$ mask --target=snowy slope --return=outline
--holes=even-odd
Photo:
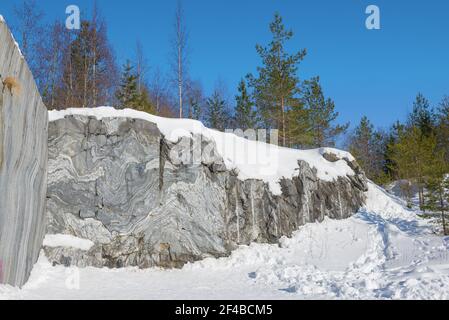
[[[187,119],[171,119],[156,116],[130,109],[119,110],[109,107],[94,108],[72,109],[49,112],[49,120],[54,121],[72,115],[81,115],[93,117],[100,119],[109,117],[142,119],[156,124],[166,139],[172,142],[176,142],[181,138],[198,134],[211,141],[215,142],[218,152],[229,170],[237,169],[240,180],[253,179],[259,179],[268,183],[273,194],[281,194],[281,189],[278,182],[282,178],[290,178],[295,177],[299,159],[305,161],[311,166],[317,169],[317,174],[320,179],[327,181],[332,181],[339,177],[355,174],[344,160],[329,162],[321,155],[326,152],[331,152],[342,159],[346,158],[350,161],[355,160],[348,152],[326,148],[311,150],[299,150],[284,148],[262,142],[249,140],[238,136],[232,133],[225,133],[206,128],[201,122]]]
[[[8,287],[0,287],[0,299],[190,299],[449,299],[449,238],[435,236],[425,222],[417,220],[414,213],[403,208],[398,200],[390,196],[373,184],[369,184],[368,205],[352,218],[342,221],[327,220],[320,224],[310,224],[303,227],[290,239],[284,238],[279,245],[254,244],[248,247],[242,246],[228,258],[206,260],[185,266],[182,270],[168,270],[154,269],[144,270],[130,269],[114,270],[89,268],[85,269],[53,267],[42,256],[35,268],[28,284],[21,290]]]

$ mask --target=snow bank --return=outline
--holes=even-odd
[[[319,149],[319,153],[324,156],[326,154],[333,154],[337,156],[338,158],[342,159],[346,159],[351,162],[355,161],[356,159],[348,152],[333,148],[325,147],[326,148],[321,148]]]
[[[90,250],[95,244],[91,241],[86,239],[82,239],[71,235],[59,234],[51,235],[49,234],[44,237],[43,246],[52,247],[52,248],[61,247],[69,247],[86,251]]]
[[[351,161],[355,159],[349,153],[331,148],[326,148],[311,150],[297,150],[285,148],[263,142],[250,140],[240,137],[233,133],[225,133],[206,128],[201,122],[188,119],[172,119],[159,117],[131,109],[119,110],[109,107],[101,107],[97,108],[71,109],[59,111],[49,111],[49,121],[55,121],[71,115],[79,115],[93,117],[98,119],[114,117],[120,117],[140,119],[155,123],[165,138],[172,142],[178,142],[180,138],[196,135],[202,135],[206,140],[215,142],[219,154],[222,158],[228,170],[237,170],[240,180],[254,179],[261,180],[269,184],[271,191],[275,194],[282,194],[279,182],[282,178],[290,179],[295,176],[298,168],[298,161],[303,160],[317,170],[318,177],[325,181],[333,181],[340,177],[355,174],[344,160],[329,162],[323,157],[323,153],[332,153],[342,159],[346,158]]]
[[[407,209],[404,204],[400,199],[395,197],[388,193],[380,187],[371,182],[370,181],[368,185],[367,200],[366,205],[364,209],[368,212],[375,213],[384,219],[400,219],[409,221],[416,220],[416,213],[412,211]]]
[[[66,268],[60,265],[53,267],[42,254],[33,271],[30,280],[22,289],[0,286],[0,299],[102,299],[158,299],[167,300],[198,299],[230,299],[253,300],[300,299],[449,299],[449,279],[448,258],[449,240],[426,233],[403,232],[387,221],[368,220],[355,216],[348,219],[339,221],[327,219],[322,223],[308,224],[290,238],[283,238],[279,245],[257,244],[239,247],[230,257],[218,259],[211,258],[186,265],[183,269],[167,270],[156,268],[141,270],[134,268],[115,269],[101,268]],[[68,284],[67,279],[71,275],[80,282],[73,281]]]

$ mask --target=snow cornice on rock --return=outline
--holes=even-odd
[[[74,108],[58,111],[49,111],[49,121],[55,121],[70,116],[94,117],[98,120],[105,118],[128,118],[144,120],[156,124],[166,140],[176,143],[184,137],[192,137],[199,134],[206,141],[211,141],[215,143],[217,152],[222,158],[228,170],[235,170],[240,180],[261,180],[268,183],[273,194],[278,195],[282,193],[279,181],[283,179],[291,179],[297,175],[298,161],[304,161],[317,171],[318,178],[324,181],[334,181],[341,177],[354,176],[355,173],[348,163],[355,161],[354,157],[347,152],[331,148],[325,148],[306,150],[289,149],[264,142],[246,139],[233,133],[223,132],[207,128],[199,121],[188,119],[177,119],[165,118],[130,109],[117,110],[111,107],[100,107],[96,108]],[[335,161],[330,161],[323,156],[327,154],[332,154]]]

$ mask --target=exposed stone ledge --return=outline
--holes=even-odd
[[[297,177],[280,180],[282,195],[274,195],[265,181],[254,179],[240,180],[236,171],[226,169],[223,161],[214,150],[199,163],[184,163],[179,161],[189,150],[180,149],[181,141],[187,139],[182,145],[207,147],[194,139],[203,139],[198,134],[183,138],[175,143],[166,139],[155,124],[141,119],[119,118],[103,118],[99,120],[94,117],[71,115],[50,123],[49,138],[48,232],[69,234],[92,241],[96,244],[88,251],[66,248],[45,248],[46,255],[55,264],[107,267],[139,266],[143,268],[155,266],[170,267],[180,267],[186,263],[212,256],[217,257],[226,256],[238,245],[254,242],[276,243],[281,236],[289,236],[302,225],[311,222],[322,221],[326,216],[335,219],[344,219],[358,211],[365,201],[366,180],[361,170],[352,176],[343,176],[333,181],[325,181],[317,178],[317,171],[304,161],[298,161]]]

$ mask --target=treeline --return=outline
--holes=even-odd
[[[138,59],[134,65],[130,60],[123,67],[119,86],[116,92],[117,107],[130,107],[161,115],[159,94],[162,90],[161,83],[165,83],[163,95],[167,104],[165,116],[177,114],[184,117],[203,121],[210,127],[220,130],[231,129],[279,129],[280,145],[299,148],[334,146],[339,135],[345,133],[350,124],[335,125],[339,113],[335,111],[335,104],[330,98],[326,98],[318,77],[303,81],[299,77],[299,65],[306,55],[305,50],[290,55],[284,48],[293,35],[292,31],[287,30],[280,16],[276,13],[270,28],[273,40],[267,46],[257,45],[256,48],[262,63],[256,75],[250,74],[242,78],[238,85],[238,93],[234,98],[230,98],[225,84],[218,81],[211,95],[205,96],[200,82],[190,80],[186,68],[187,57],[182,53],[187,45],[182,16],[182,11],[178,7],[175,20],[174,57],[172,85],[173,84],[171,99],[167,84],[171,81],[161,81],[160,73],[150,86],[146,86],[143,80],[143,89],[139,89],[141,74],[139,70],[144,63]]]
[[[80,30],[67,30],[59,20],[49,25],[44,24],[44,17],[35,0],[26,0],[16,9],[17,21],[14,32],[19,35],[23,52],[33,72],[45,103],[49,109],[63,109],[71,107],[90,107],[109,105],[119,108],[132,108],[167,117],[181,117],[201,120],[209,126],[220,130],[229,129],[279,129],[280,145],[299,148],[334,146],[338,137],[347,131],[349,124],[335,125],[338,117],[334,102],[324,94],[319,77],[303,80],[299,77],[299,67],[306,55],[306,50],[290,53],[285,48],[294,33],[286,28],[280,15],[276,14],[269,28],[273,39],[267,45],[256,45],[256,52],[262,61],[255,73],[243,76],[238,86],[236,96],[231,98],[225,84],[218,81],[211,95],[205,94],[200,81],[189,77],[188,34],[181,4],[179,2],[175,14],[172,44],[172,55],[168,64],[172,68],[164,74],[156,65],[150,69],[140,44],[136,45],[135,56],[130,58],[123,66],[118,67],[112,46],[107,37],[107,25],[95,4],[90,18],[82,20]]]
[[[376,130],[367,117],[363,117],[360,123],[348,139],[348,148],[364,169],[368,177],[378,183],[384,185],[396,180],[405,180],[400,186],[405,196],[411,201],[412,195],[412,186],[418,186],[419,205],[422,210],[427,210],[445,212],[449,211],[449,96],[444,97],[439,105],[432,107],[429,102],[422,94],[418,94],[414,102],[412,111],[408,115],[404,124],[398,121],[387,130]]]
[[[94,8],[91,20],[82,20],[80,30],[73,31],[67,30],[62,22],[57,21],[49,25],[43,25],[43,14],[37,6],[35,1],[24,1],[21,6],[16,8],[17,22],[13,29],[20,37],[22,51],[30,66],[45,103],[49,109],[59,109],[71,107],[85,107],[97,105],[106,105],[112,103],[112,95],[116,86],[116,81],[118,72],[115,63],[115,58],[107,37],[107,25],[100,17],[96,8]]]

